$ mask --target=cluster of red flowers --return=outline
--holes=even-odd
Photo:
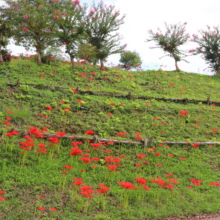
[[[122,137],[126,137],[126,134],[128,133],[124,132],[118,132],[118,135]]]
[[[3,121],[3,123],[7,126],[9,126],[11,124],[7,121]],[[11,110],[8,108],[5,109],[9,111],[8,113],[11,114],[13,114],[13,112],[8,110]],[[11,120],[11,118],[7,116],[7,117],[4,118],[7,120]]]
[[[0,196],[0,200],[5,200],[1,195]],[[4,194],[4,191],[0,190],[0,194]]]
[[[38,116],[48,119],[50,117],[46,116],[43,116],[43,115],[39,113]]]
[[[201,180],[197,180],[193,178],[189,180],[194,184],[195,185],[196,185],[200,186],[201,184],[199,183],[203,181]]]
[[[8,132],[6,135],[8,136],[19,135],[19,133],[13,130],[12,132]]]
[[[189,111],[179,111],[180,115],[182,116],[186,116],[188,112]]]
[[[137,132],[136,135],[137,136],[136,140],[142,140],[142,137],[140,137],[140,132]]]
[[[52,107],[48,105],[44,107],[46,107],[50,112],[52,109]]]
[[[92,189],[92,186],[84,186],[80,188],[79,189],[79,190],[83,191],[78,194],[84,195],[82,196],[89,198],[87,197],[92,198],[94,197],[90,195],[92,194],[96,191],[90,189]]]

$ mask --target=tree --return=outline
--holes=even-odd
[[[3,55],[5,51],[6,50],[2,50],[2,48],[6,48],[9,42],[9,38],[12,36],[13,30],[11,22],[11,15],[13,10],[14,10],[11,6],[7,7],[3,5],[0,10],[0,61],[2,64],[3,60],[2,54]]]
[[[119,34],[116,34],[112,36],[109,34],[119,29],[119,26],[124,23],[123,20],[125,16],[125,15],[119,20],[120,19],[115,19],[120,15],[119,11],[118,11],[113,14],[112,13],[114,6],[112,8],[111,4],[109,7],[103,6],[103,2],[101,1],[96,8],[94,2],[93,5],[88,15],[86,15],[85,20],[85,32],[87,35],[90,44],[96,47],[97,49],[97,56],[96,58],[100,60],[101,66],[101,70],[103,67],[103,61],[110,55],[120,53],[126,46],[127,45],[121,46],[117,46],[116,42],[123,38],[114,38]]]
[[[175,24],[174,27],[174,31],[171,33],[169,28],[168,28],[166,23],[165,23],[168,30],[165,35],[164,37],[163,34],[158,35],[160,34],[157,33],[152,37],[154,38],[150,40],[146,40],[146,42],[153,41],[151,40],[157,41],[160,46],[161,47],[152,47],[155,48],[163,48],[165,52],[167,52],[171,54],[169,55],[165,55],[168,56],[173,57],[175,61],[176,70],[179,71],[180,71],[179,66],[178,68],[177,62],[182,60],[188,63],[190,63],[186,60],[181,58],[180,55],[181,54],[185,55],[177,49],[177,46],[184,44],[190,36],[188,36],[188,34],[185,36],[183,36],[184,30],[185,27],[181,28],[181,31]],[[151,29],[149,33],[153,33]],[[185,26],[188,23],[184,23]],[[171,25],[172,28],[170,29],[173,29],[173,26]],[[167,35],[170,33],[170,36]],[[162,31],[158,28],[160,31],[160,32]],[[162,56],[160,59],[163,58]],[[176,31],[177,28],[177,33]]]
[[[81,43],[79,44],[77,53],[76,58],[81,59],[85,59],[89,62],[93,62],[94,63],[98,61],[96,57],[97,55],[96,47],[91,45],[89,42],[85,42],[87,43]]]
[[[47,5],[48,2],[44,0],[18,0],[15,2],[12,0],[7,0],[5,1],[14,7],[19,6],[21,10],[14,11],[13,15],[13,19],[11,21],[15,28],[14,31],[13,36],[16,45],[22,44],[27,51],[32,46],[36,48],[36,51],[38,55],[38,61],[40,64],[43,52],[48,46],[53,45],[56,41],[56,37],[53,30],[57,27],[57,22],[54,18],[53,9],[50,4]]]
[[[73,66],[75,66],[74,61],[75,56],[76,58],[77,48],[77,44],[80,40],[85,38],[83,21],[82,19],[86,12],[87,7],[85,5],[83,8],[79,5],[79,1],[77,0],[76,1],[72,3],[68,1],[60,5],[56,3],[59,10],[60,11],[56,11],[56,16],[58,16],[60,20],[58,27],[59,30],[56,30],[56,35],[58,40],[56,44],[58,47],[58,43],[60,46],[65,45],[66,53],[68,53]],[[61,14],[64,13],[63,15]]]
[[[203,53],[204,55],[205,60],[207,60],[206,64],[210,64],[211,69],[214,70],[216,75],[220,75],[220,36],[219,31],[217,27],[215,27],[213,28],[217,30],[216,31],[210,32],[202,31],[203,35],[200,40],[197,35],[193,35],[193,39],[190,41],[196,42],[201,46],[196,48],[196,49],[188,51],[193,55],[197,55]],[[209,29],[210,29],[209,25],[208,28]]]
[[[123,63],[123,67],[121,68],[128,69],[128,70],[132,67],[136,68],[137,67],[142,64],[142,62],[140,58],[140,56],[135,50],[134,52],[128,51],[124,51],[126,52],[122,52],[121,55],[120,62]]]

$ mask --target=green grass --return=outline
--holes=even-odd
[[[196,103],[183,104],[182,102],[134,99],[111,96],[82,94],[73,92],[70,88],[74,89],[78,86],[80,91],[106,92],[117,93],[124,95],[145,96],[175,98],[207,99],[219,101],[219,76],[211,76],[180,72],[158,71],[129,72],[110,68],[106,71],[101,71],[95,66],[77,64],[77,68],[71,68],[69,63],[58,62],[57,66],[51,65],[38,65],[31,61],[21,60],[12,60],[11,64],[0,66],[0,130],[3,134],[0,138],[0,165],[1,169],[0,182],[0,215],[2,219],[133,219],[162,219],[175,216],[183,217],[185,216],[220,212],[220,193],[218,185],[208,185],[213,182],[220,183],[219,145],[200,145],[197,149],[191,144],[166,144],[161,141],[184,141],[195,142],[220,141],[219,134],[219,119],[220,107]],[[138,131],[143,139],[153,137],[158,143],[149,143],[147,147],[139,145],[101,143],[96,149],[86,141],[76,144],[74,139],[61,140],[57,143],[52,143],[46,139],[37,138],[30,134],[33,141],[25,144],[26,138],[18,135],[6,136],[6,132],[18,131],[28,131],[30,127],[36,127],[40,132],[45,126],[49,130],[45,133],[64,132],[69,135],[90,137],[84,132],[91,130],[101,138],[136,141]],[[86,198],[79,194],[81,186],[73,185],[74,178],[81,178],[84,185],[93,187],[92,198]],[[120,186],[119,181],[132,183],[137,189],[127,189]],[[98,192],[100,182],[110,188],[105,195]],[[70,154],[75,145],[84,152],[76,156]],[[146,185],[149,189],[142,188],[141,183],[135,182],[137,178],[143,178],[147,181]],[[54,90],[42,87],[47,85],[55,87],[64,88],[70,90]],[[91,158],[98,158],[101,160],[92,160],[87,164],[82,161],[82,157]],[[117,157],[120,161],[113,163],[108,161],[108,156]],[[118,165],[115,171],[111,171],[107,165]],[[17,83],[18,79],[21,85],[10,87],[7,83]],[[198,186],[194,184],[191,179],[202,180]],[[181,117],[179,111],[188,111],[187,116]],[[118,136],[118,132],[126,132],[125,137]],[[46,150],[40,151],[39,144],[43,144]],[[52,111],[48,110],[45,106],[52,106]],[[145,154],[143,158],[139,159],[139,154]],[[71,166],[75,169],[68,169],[65,165]],[[154,182],[161,178],[164,182]],[[7,120],[11,125],[4,125]],[[46,210],[38,210],[42,206]],[[57,211],[50,210],[53,206]],[[22,149],[25,145],[30,148]],[[10,116],[11,120],[5,118]],[[169,85],[174,82],[174,86]],[[68,113],[65,112],[68,107]]]

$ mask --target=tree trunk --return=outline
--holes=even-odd
[[[215,75],[220,75],[220,67],[218,67],[216,71]]]
[[[1,52],[1,44],[0,47],[0,63],[4,62],[3,61],[3,58]],[[2,41],[2,32],[1,30],[0,37],[0,41]]]
[[[180,70],[177,64],[177,63],[176,59],[175,62],[176,69],[179,73]]]
[[[177,61],[175,60],[176,72],[177,70],[179,73],[180,70],[177,64]],[[173,51],[169,50],[169,51],[172,55],[174,59],[175,59],[175,55],[174,55]]]
[[[66,48],[68,53],[70,57],[70,62],[72,63],[72,67],[76,67],[75,63],[73,63],[74,61],[73,57],[70,52],[69,48],[68,48],[66,44]]]
[[[39,49],[37,50],[38,58],[38,63],[41,63],[41,54]]]
[[[104,67],[103,62],[103,61],[104,60],[100,59],[101,66],[100,69],[102,69]]]

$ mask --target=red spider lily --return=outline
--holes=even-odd
[[[45,118],[49,119],[48,118],[50,117],[46,116],[43,116],[43,115],[39,113],[38,116]]]
[[[9,117],[5,117],[6,120],[11,120],[11,118]]]
[[[172,174],[167,174],[166,177],[172,177],[174,175]]]
[[[220,183],[214,182],[212,182],[207,185],[211,185],[220,186]]]
[[[48,105],[44,107],[48,108],[47,109],[51,111],[52,109],[52,107]]]
[[[188,112],[189,111],[179,111],[180,115],[182,116],[186,116]]]
[[[137,136],[136,140],[142,140],[142,138],[140,136],[140,132],[137,132],[136,135]]]
[[[92,187],[90,186],[84,186],[78,189],[82,191],[83,192],[78,193],[84,196],[85,197],[94,198],[91,196],[90,195],[96,191],[92,190],[91,191]]]
[[[126,137],[124,136],[128,133],[124,132],[118,132],[118,135],[122,137]],[[124,134],[124,135],[123,136],[123,134]]]
[[[174,86],[174,83],[170,83],[170,86]]]
[[[38,207],[39,210],[45,210],[45,208],[43,207]]]
[[[140,154],[139,153],[138,158],[141,159],[144,157],[146,157],[146,155],[144,154]]]
[[[142,184],[146,184],[148,182],[143,178],[136,178],[136,181],[134,181]]]
[[[10,134],[9,131],[6,135],[8,136],[19,135],[19,133],[15,131],[12,131]]]
[[[56,211],[57,209],[53,207],[49,209],[52,211]]]
[[[55,135],[56,133],[57,137],[61,137],[65,135],[67,133],[63,132],[56,132]]]
[[[82,160],[85,164],[86,162],[86,164],[91,162],[91,159],[86,157],[81,158],[79,159]]]
[[[11,124],[7,121],[3,121],[3,123],[7,126],[9,126]]]
[[[169,181],[174,183],[175,184],[180,184],[175,180],[177,179],[169,179]]]
[[[59,101],[63,104],[65,104],[65,101]]]
[[[192,147],[197,148],[199,148],[198,144],[199,146],[199,143],[196,143],[192,145]]]
[[[93,75],[95,75],[95,73],[93,72],[90,73]]]
[[[115,143],[113,141],[110,141],[106,143],[113,144]]]
[[[111,112],[108,112],[108,116],[111,116]]]
[[[77,180],[71,184],[75,185],[84,185],[84,182],[83,184],[82,179],[78,180]]]
[[[73,167],[68,165],[64,165],[65,168],[74,169]]]
[[[50,137],[46,139],[50,140],[50,142],[55,143],[57,143],[55,144],[59,143],[59,139],[54,137]]]
[[[111,100],[110,103],[111,105],[115,105],[114,104]]]
[[[105,158],[105,161],[111,163],[119,163],[121,160],[116,157],[113,158],[112,156],[109,156]]]
[[[72,88],[71,89],[73,92],[78,93],[78,91],[77,91]]]
[[[107,163],[107,167],[112,171],[115,171],[117,167],[117,165],[108,165]]]
[[[168,155],[171,157],[174,157],[174,155],[172,154]]]
[[[167,186],[167,188],[172,189],[173,188],[172,184],[168,183]]]
[[[181,160],[186,160],[186,158],[180,157]]]
[[[141,185],[141,188],[142,186],[145,190],[149,191],[150,189],[145,185]]]
[[[149,103],[150,102],[146,102],[146,107]]]
[[[154,154],[157,156],[158,156],[162,155],[159,153]]]
[[[129,182],[125,182],[119,181],[118,183],[123,187],[127,189],[132,189],[133,188],[133,184]]]
[[[157,166],[162,166],[162,164],[158,163]]]
[[[125,156],[126,155],[123,155],[119,156],[119,158],[124,158]]]
[[[94,131],[89,130],[85,132],[85,134],[92,135],[94,134]]]
[[[71,151],[72,149],[72,153],[69,154],[72,155],[76,156],[82,153],[83,153],[83,151],[77,148],[72,148]]]
[[[99,161],[101,159],[99,158],[92,158],[93,161]]]
[[[200,186],[201,184],[199,183],[203,181],[201,180],[197,180],[193,178],[189,180],[194,184],[195,185],[196,185]]]
[[[140,167],[142,165],[140,164],[136,164],[136,167]]]

